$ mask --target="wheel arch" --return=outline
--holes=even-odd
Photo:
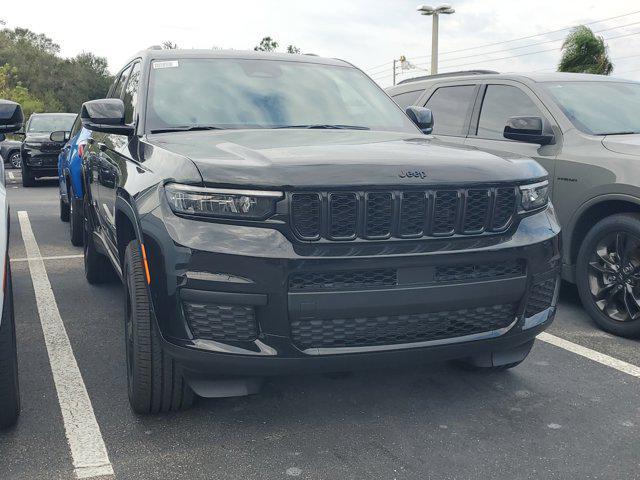
[[[615,214],[624,213],[640,213],[640,198],[629,195],[621,194],[611,194],[598,196],[583,204],[575,214],[569,228],[565,231],[567,232],[565,241],[568,249],[568,254],[570,265],[575,265],[576,261],[582,242],[590,228],[605,217]]]

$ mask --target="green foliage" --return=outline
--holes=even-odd
[[[26,119],[31,113],[44,111],[44,103],[39,99],[30,94],[27,88],[19,85],[11,86],[14,83],[13,78],[16,73],[16,69],[7,64],[0,68],[0,98],[14,101],[21,104]]]
[[[558,67],[558,71],[563,72],[586,73],[608,75],[612,73],[614,67],[608,55],[608,48],[601,36],[597,36],[587,27],[582,25],[573,29],[564,42],[562,48],[562,57]]]
[[[262,39],[258,45],[254,47],[255,52],[256,51],[273,52],[277,50],[279,46],[278,42],[270,37],[271,36],[267,36]],[[300,54],[301,50],[296,46],[292,45],[288,45],[285,52],[292,54]]]
[[[178,45],[174,42],[168,41],[164,41],[161,46],[162,46],[163,49],[178,49]]]
[[[71,59],[64,59],[58,56],[60,47],[45,35],[35,33],[27,29],[20,28],[10,29],[0,29],[0,66],[11,65],[10,73],[7,77],[8,88],[24,88],[30,97],[40,100],[42,106],[40,110],[51,112],[78,112],[83,102],[92,99],[103,97],[106,93],[111,82],[106,60],[89,53],[82,53]]]
[[[267,36],[262,39],[258,45],[254,47],[254,50],[257,51],[271,52],[276,50],[279,45],[277,41],[273,40],[270,36]]]

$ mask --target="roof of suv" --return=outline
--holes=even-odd
[[[460,72],[456,72],[450,76],[443,74],[439,74],[432,77],[419,77],[415,79],[408,79],[401,82],[396,86],[388,88],[387,90],[401,90],[397,87],[403,87],[402,90],[409,90],[409,86],[424,85],[448,80],[463,81],[475,81],[491,79],[510,79],[536,83],[554,81],[621,81],[639,83],[635,81],[601,75],[559,72],[543,73],[501,73],[481,74],[470,72],[467,76]]]
[[[165,60],[190,58],[201,59],[226,58],[245,59],[280,60],[284,61],[299,62],[340,66],[353,66],[348,62],[338,59],[322,57],[312,54],[300,54],[278,53],[255,51],[231,50],[195,49],[160,49],[150,48],[141,51],[131,59],[140,58],[147,60]]]

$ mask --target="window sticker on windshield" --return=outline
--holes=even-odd
[[[179,62],[177,61],[160,61],[156,62],[153,62],[153,69],[170,68],[175,68],[179,66]]]

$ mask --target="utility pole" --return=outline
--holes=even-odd
[[[437,74],[438,64],[438,40],[439,18],[439,14],[452,14],[456,11],[448,4],[444,4],[435,8],[427,5],[422,5],[417,8],[417,11],[422,15],[433,17],[432,24],[432,38],[431,61],[431,69],[430,74],[432,75]]]
[[[395,58],[393,61],[393,84],[395,87],[396,83],[396,64],[397,60]]]

